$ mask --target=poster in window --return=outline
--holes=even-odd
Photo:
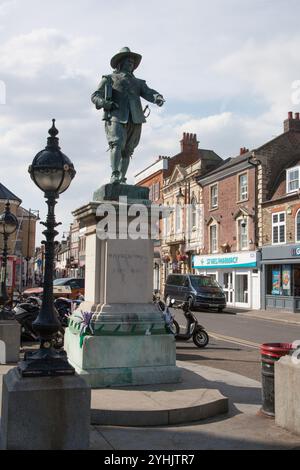
[[[282,274],[282,287],[284,295],[291,295],[291,269],[289,265],[283,265]]]
[[[272,294],[275,295],[280,295],[281,283],[281,275],[280,270],[272,270]]]

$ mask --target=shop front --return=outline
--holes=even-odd
[[[267,309],[279,309],[291,312],[300,312],[300,244],[296,245],[274,246],[269,246],[262,248],[262,308]]]
[[[252,251],[250,252],[244,252],[228,253],[212,255],[195,255],[193,258],[193,269],[196,274],[203,274],[212,276],[221,286],[226,296],[228,306],[239,308],[260,309],[260,252]]]

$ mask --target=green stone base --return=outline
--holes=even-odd
[[[124,184],[116,183],[110,183],[105,185],[104,185],[94,192],[93,201],[118,201],[120,197],[127,197],[130,202],[138,202],[144,204],[150,204],[149,195],[149,188],[145,187]]]
[[[157,335],[123,336],[86,336],[81,347],[80,342],[80,336],[74,333],[68,328],[65,334],[65,348],[67,352],[69,361],[73,366],[78,374],[93,388],[101,388],[115,386],[142,385],[164,383],[176,383],[180,381],[180,369],[176,367],[176,357],[175,340],[172,334]]]

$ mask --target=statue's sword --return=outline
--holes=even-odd
[[[107,101],[112,101],[112,81],[110,76],[106,76],[107,82],[106,80],[105,89],[105,94],[104,99]],[[107,110],[104,110],[103,116],[103,120],[107,121],[111,121],[111,112]]]

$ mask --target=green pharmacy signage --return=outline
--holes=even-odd
[[[193,258],[193,269],[205,269],[228,268],[255,268],[257,265],[257,253],[253,251],[254,252],[243,252],[211,255],[207,255],[201,256],[195,255]]]

